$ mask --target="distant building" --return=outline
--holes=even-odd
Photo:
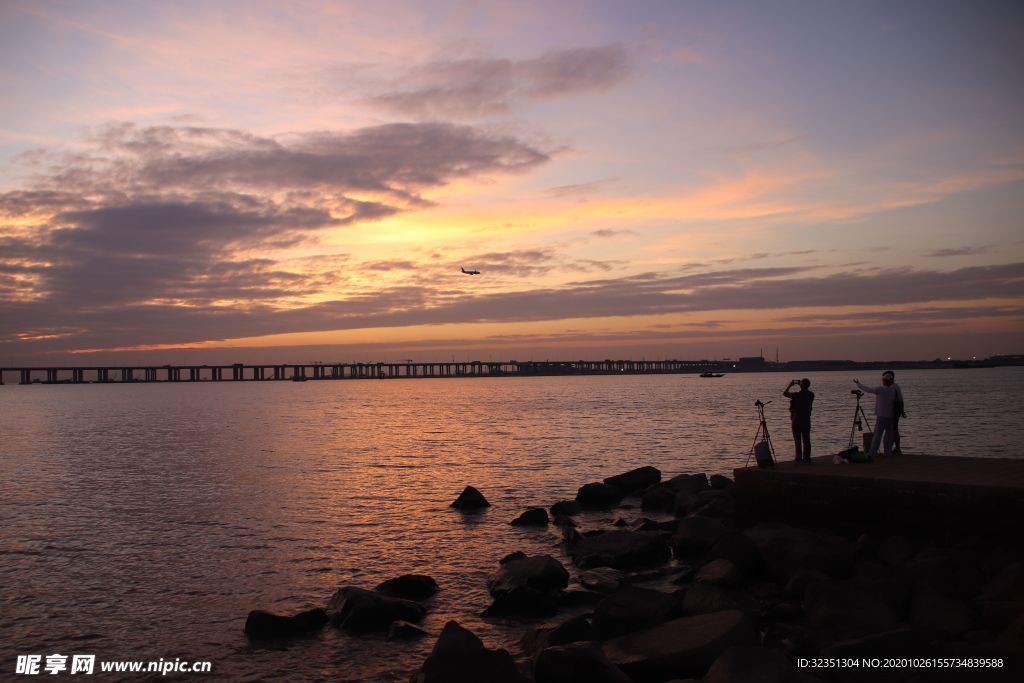
[[[742,357],[738,359],[736,366],[738,370],[745,371],[755,371],[765,369],[765,360],[763,356],[759,356],[755,357]]]

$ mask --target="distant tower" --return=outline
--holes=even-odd
[[[776,347],[776,355],[775,362],[778,363],[779,361],[779,349],[780,348]]]

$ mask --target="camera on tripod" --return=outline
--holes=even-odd
[[[757,407],[762,407],[765,405],[762,401],[758,399],[757,401],[756,399],[754,405]]]
[[[854,395],[859,399],[863,396],[864,392],[858,389],[855,389],[850,392]]]

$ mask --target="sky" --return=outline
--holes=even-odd
[[[732,358],[886,360],[978,357],[1024,352],[1024,8],[1016,2],[612,2],[561,0],[557,2],[55,1],[0,1],[0,366],[123,363]]]

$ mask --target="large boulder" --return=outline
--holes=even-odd
[[[534,675],[536,683],[631,683],[630,678],[609,661],[600,647],[592,643],[573,644],[549,647],[540,653],[535,662]]]
[[[387,596],[371,591],[351,586],[340,588],[331,598],[327,608],[335,625],[351,633],[363,633],[376,631],[386,632],[393,621],[421,622],[425,614],[425,608],[417,602]]]
[[[671,551],[668,545],[660,536],[646,533],[626,530],[614,530],[591,536],[582,536],[570,549],[572,559],[577,566],[584,569],[589,568],[607,566],[619,569],[628,569],[643,565],[660,564],[670,559]]]
[[[730,532],[724,523],[716,518],[694,515],[681,518],[672,542],[676,556],[682,558],[691,558],[700,556],[707,552],[724,536]]]
[[[668,480],[668,484],[673,487],[676,491],[696,494],[702,491],[708,490],[710,486],[706,473],[699,473],[697,474],[680,474]]]
[[[652,487],[643,493],[641,500],[641,508],[646,511],[670,513],[674,511],[677,493],[671,486],[666,483],[662,483]]]
[[[542,508],[532,508],[524,512],[518,517],[509,523],[514,526],[547,526],[549,523],[549,518],[547,512]]]
[[[521,616],[534,617],[551,615],[557,611],[563,602],[563,591],[557,590],[544,590],[524,586],[496,595],[491,605],[480,614],[484,617],[512,617]]]
[[[821,638],[832,641],[857,638],[870,634],[895,630],[904,626],[890,605],[863,583],[843,580],[828,580],[809,585],[805,591],[804,606],[807,621]]]
[[[788,683],[798,674],[797,670],[780,650],[767,649],[759,647],[740,646],[730,648],[713,663],[702,683]]]
[[[785,583],[801,569],[809,569],[833,576],[849,576],[853,571],[856,558],[855,546],[841,537],[802,529],[778,523],[761,523],[745,532],[757,548],[763,561],[766,572],[777,581]]]
[[[649,680],[664,681],[674,678],[703,677],[713,663],[732,646],[757,644],[757,634],[749,617],[739,611],[723,611],[714,613],[676,619],[642,631],[618,637],[604,643],[603,648],[610,661],[635,680]]]
[[[518,671],[510,654],[505,650],[493,650],[486,648],[478,637],[454,621],[449,621],[442,631],[432,651],[419,670],[411,679],[412,683],[466,683],[470,681],[481,683],[530,683],[528,679]]]
[[[758,574],[762,569],[762,560],[758,548],[746,534],[733,532],[724,534],[714,544],[708,552],[705,559],[712,560],[723,558],[730,560],[747,577]]]
[[[653,626],[679,614],[675,596],[660,591],[636,587],[626,587],[614,593],[597,605],[593,615],[592,622],[602,640],[607,639]]]
[[[432,596],[438,591],[438,585],[432,577],[426,575],[409,574],[387,580],[375,587],[374,591],[386,596],[410,600],[423,600]]]
[[[426,631],[414,625],[404,621],[395,621],[390,624],[387,635],[387,640],[392,641],[409,641],[419,639],[429,634]]]
[[[942,594],[929,583],[922,583],[915,586],[909,620],[911,625],[925,632],[948,637],[960,635],[970,630],[977,621],[977,613],[965,602],[957,598],[952,598]]]
[[[290,617],[271,613],[261,610],[254,610],[249,613],[244,628],[244,634],[252,640],[265,639],[287,638],[317,631],[323,627],[328,621],[328,614],[322,608],[315,608]]]
[[[574,500],[570,501],[558,501],[550,507],[550,512],[553,517],[563,516],[570,517],[580,514],[583,510],[580,504]]]
[[[605,478],[604,483],[617,489],[624,495],[630,495],[639,493],[661,481],[661,472],[656,468],[649,466],[645,466],[617,475]]]
[[[539,590],[560,590],[568,585],[569,573],[559,561],[548,555],[538,555],[518,558],[505,562],[494,576],[487,581],[487,588],[493,597],[512,592],[517,589],[526,587]]]
[[[756,601],[742,591],[708,583],[697,583],[687,589],[682,604],[682,613],[687,616],[699,614],[711,613],[726,610],[739,610],[752,613],[756,611],[757,605]]]
[[[961,549],[926,548],[905,565],[908,573],[919,582],[927,582],[944,595],[963,599],[972,598],[979,595],[986,587],[988,580],[980,561],[972,552]]]
[[[623,495],[619,489],[604,483],[588,483],[579,488],[576,497],[575,501],[584,508],[599,509],[604,509],[612,507],[621,501]]]
[[[726,586],[734,586],[742,582],[742,574],[732,561],[724,558],[711,561],[699,569],[694,580],[698,583],[708,583]]]
[[[626,580],[626,576],[622,571],[609,567],[600,567],[582,572],[578,577],[577,581],[583,588],[602,593],[611,593],[617,590],[625,584]]]
[[[733,480],[723,475],[716,474],[711,476],[709,482],[712,489],[717,489],[722,490],[730,488],[734,485]]]
[[[462,493],[458,497],[450,506],[463,511],[471,511],[489,507],[490,504],[479,490],[471,486],[466,486]]]

